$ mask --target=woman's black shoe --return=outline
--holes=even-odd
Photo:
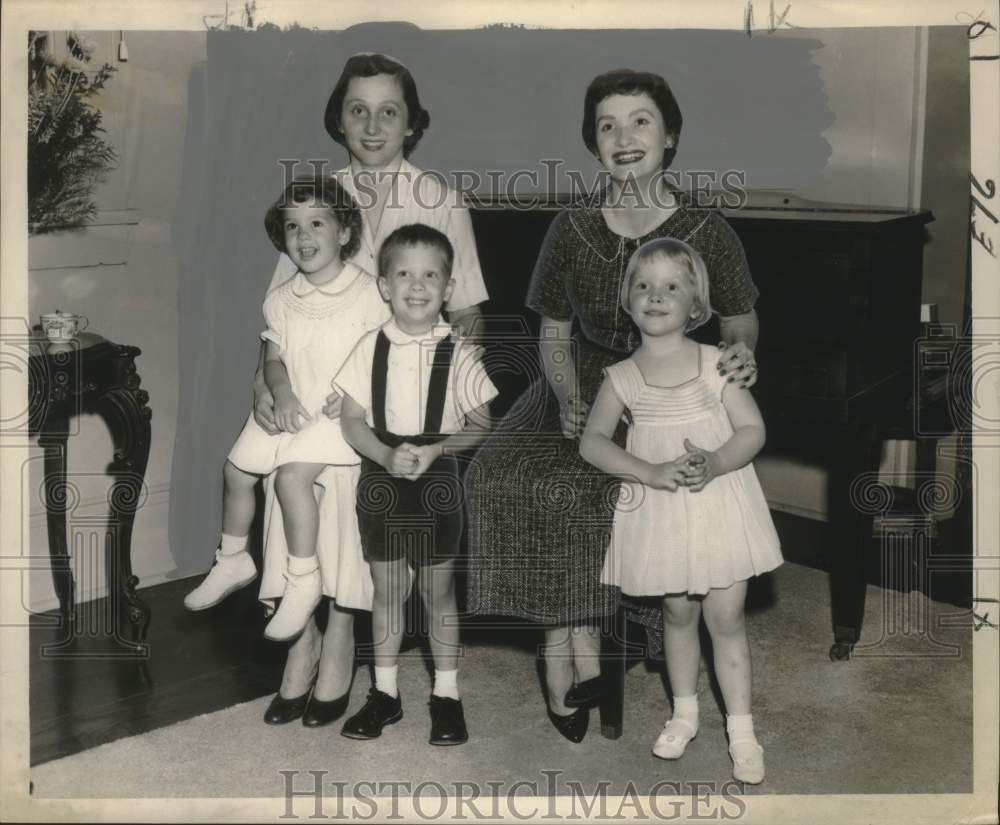
[[[318,700],[313,696],[309,701],[302,718],[302,725],[312,728],[321,727],[331,723],[342,716],[347,709],[350,697],[350,688],[340,697],[330,701]]]
[[[565,696],[564,704],[569,707],[584,707],[593,705],[599,701],[603,691],[602,677],[599,675],[579,683],[574,683]]]
[[[287,700],[278,693],[272,700],[265,712],[263,718],[266,723],[272,725],[280,725],[289,723],[303,716],[307,706],[309,698],[312,692],[313,685],[301,696]]]
[[[556,714],[549,708],[547,710],[548,716],[554,727],[568,740],[575,743],[581,742],[585,737],[589,723],[589,708],[578,708],[574,713],[565,716]]]

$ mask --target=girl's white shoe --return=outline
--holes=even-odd
[[[321,600],[322,592],[320,573],[318,567],[310,572],[301,574],[285,573],[286,587],[279,606],[271,620],[265,628],[264,635],[269,639],[276,641],[284,641],[293,638],[301,633]]]
[[[750,784],[758,784],[762,782],[765,776],[765,771],[763,757],[763,749],[752,733],[737,732],[734,739],[732,732],[729,747],[729,753],[733,762],[733,777],[738,781]]]
[[[654,755],[662,759],[679,759],[683,754],[688,744],[697,734],[697,729],[688,721],[681,717],[673,717],[668,721],[654,744],[652,751]]]
[[[185,597],[184,604],[187,609],[194,611],[202,610],[215,606],[233,592],[247,585],[257,577],[257,571],[253,560],[249,553],[244,550],[223,554],[220,548],[216,553],[216,561],[206,577],[198,586]]]

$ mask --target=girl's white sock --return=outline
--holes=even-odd
[[[245,549],[248,536],[234,536],[223,533],[221,539],[220,550],[223,555],[232,555],[241,552]]]
[[[392,697],[398,696],[397,677],[398,665],[383,667],[374,666],[375,682],[376,689]]]
[[[697,730],[699,723],[699,713],[698,696],[696,694],[688,696],[673,696],[673,718],[678,718],[683,719],[691,725],[694,730]]]
[[[754,732],[753,719],[752,714],[743,714],[739,715],[727,715],[726,729],[730,734],[739,733],[744,735],[735,738],[741,739],[756,740]]]
[[[434,683],[432,694],[441,697],[459,700],[460,698],[457,685],[457,675],[458,671],[457,668],[452,670],[441,670],[435,669]]]
[[[304,557],[298,557],[289,555],[287,561],[287,569],[289,574],[294,575],[304,575],[312,572],[318,569],[318,559],[316,554]]]

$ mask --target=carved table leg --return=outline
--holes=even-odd
[[[67,539],[67,502],[70,497],[66,476],[66,455],[68,432],[68,419],[64,412],[52,409],[47,416],[38,443],[44,450],[44,489],[49,549],[54,587],[59,603],[60,614],[68,637],[73,635],[75,622],[75,586]]]
[[[871,549],[872,515],[865,512],[852,497],[852,486],[857,476],[878,470],[878,443],[875,425],[866,425],[856,430],[835,433],[832,442],[832,458],[828,486],[828,501],[831,543],[831,587],[833,620],[835,641],[829,653],[831,660],[846,660],[860,636],[865,603],[868,554]]]
[[[109,498],[110,508],[110,522],[109,551],[112,555],[113,563],[110,568],[116,581],[109,581],[109,592],[115,598],[120,597],[132,630],[130,640],[116,630],[116,640],[140,650],[145,651],[144,641],[152,613],[136,593],[137,577],[133,575],[131,560],[131,540],[136,508],[141,498],[150,446],[150,411],[145,405],[149,395],[144,390],[136,389],[138,381],[132,368],[133,388],[126,386],[110,390],[101,397],[99,407],[107,422],[114,441],[114,459],[108,469],[115,478]]]

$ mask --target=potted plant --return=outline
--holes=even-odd
[[[117,153],[103,138],[102,114],[93,104],[93,99],[116,69],[107,63],[95,71],[88,67],[97,44],[75,32],[68,33],[66,42],[69,55],[60,61],[52,57],[47,33],[29,31],[28,54],[28,212],[29,234],[82,226],[95,217],[97,210],[92,198],[96,187],[117,164]]]

